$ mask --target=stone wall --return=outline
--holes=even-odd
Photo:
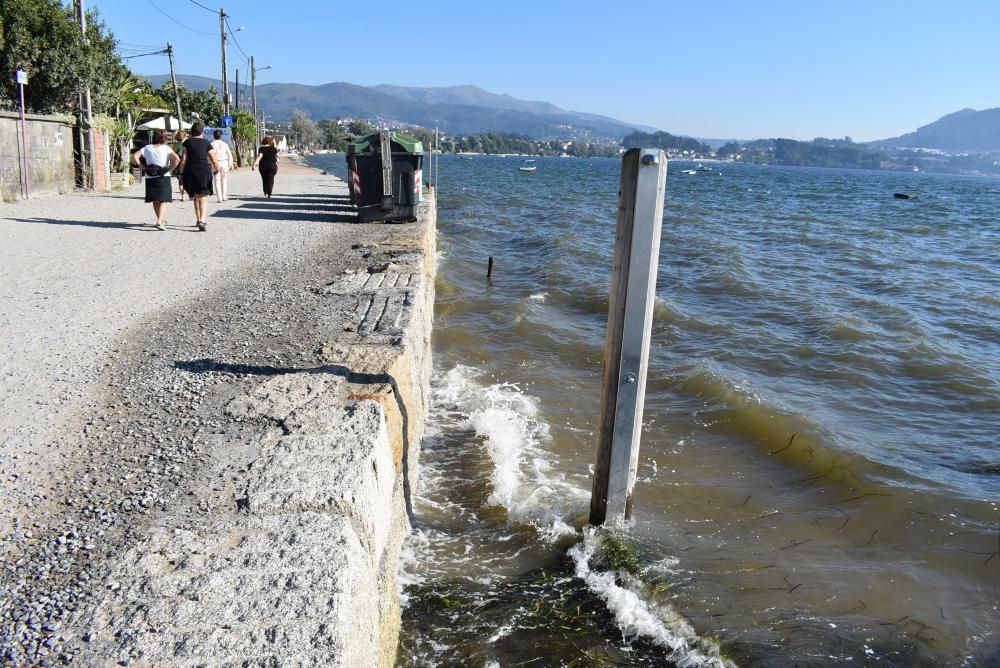
[[[27,114],[25,123],[27,145],[28,196],[51,195],[71,192],[76,186],[74,144],[75,126],[67,124],[60,118]],[[22,152],[20,115],[14,112],[0,111],[0,201],[9,202],[23,198],[22,182],[24,167]],[[98,191],[105,192],[111,189],[109,150],[104,134],[100,129],[95,128],[95,141]]]
[[[124,553],[114,557],[105,584],[93,606],[71,625],[84,633],[78,659],[81,665],[215,666],[313,666],[389,668],[395,664],[401,619],[398,580],[402,544],[410,529],[411,496],[418,482],[420,445],[429,404],[435,272],[436,202],[432,192],[419,207],[417,222],[383,227],[392,231],[377,243],[355,243],[356,263],[312,287],[324,315],[318,367],[275,369],[258,382],[233,380],[235,395],[223,405],[225,419],[237,422],[251,460],[211,482],[232,485],[237,502],[200,518],[195,527],[173,528],[165,523],[152,526]]]

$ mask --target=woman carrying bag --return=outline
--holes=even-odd
[[[136,151],[132,157],[134,162],[139,163],[141,158],[145,163],[144,175],[145,191],[145,201],[152,204],[156,219],[156,227],[161,231],[165,230],[165,218],[167,206],[172,200],[172,188],[170,172],[179,165],[180,159],[176,152],[166,144],[167,134],[164,130],[157,130],[153,137],[153,142]]]

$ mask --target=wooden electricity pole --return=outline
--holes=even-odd
[[[181,109],[180,97],[177,82],[173,54],[172,45],[168,42],[166,46],[168,58],[170,66],[171,79],[174,92],[176,116],[178,121],[179,129],[183,129],[183,121]],[[169,113],[166,123],[166,128],[169,133],[170,129]]]
[[[599,526],[607,521],[619,522],[631,517],[633,489],[637,470],[660,241],[667,166],[666,156],[661,149],[631,149],[623,155],[610,300],[597,453],[589,523]]]

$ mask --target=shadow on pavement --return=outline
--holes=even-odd
[[[209,212],[209,218],[258,219],[317,222],[353,223],[358,222],[357,216],[353,214],[316,211],[289,210],[285,208],[276,208],[264,210],[236,208]]]
[[[141,224],[137,223],[117,222],[99,221],[84,221],[66,220],[46,218],[9,218],[7,222],[17,222],[24,223],[78,226],[135,231],[153,232],[157,231],[153,222],[145,223]]]

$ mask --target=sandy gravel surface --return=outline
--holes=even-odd
[[[208,233],[195,232],[191,201],[171,205],[166,232],[155,231],[151,209],[138,186],[112,195],[76,194],[0,206],[0,567],[0,663],[52,665],[72,661],[81,636],[65,626],[71,617],[84,617],[89,598],[108,584],[101,581],[102,559],[119,552],[153,514],[196,513],[207,508],[222,490],[207,479],[206,462],[229,454],[213,452],[210,444],[222,442],[218,403],[232,388],[234,374],[195,373],[177,362],[209,358],[260,364],[288,365],[313,360],[323,329],[323,311],[303,282],[324,283],[343,272],[346,258],[368,256],[392,227],[354,224],[342,181],[283,160],[271,201],[258,196],[259,176],[246,170],[230,176],[231,201],[209,204]]]
[[[38,449],[73,412],[65,409],[85,395],[86,389],[98,376],[115,336],[136,322],[172,304],[204,293],[226,273],[250,270],[292,252],[299,253],[321,242],[329,221],[344,217],[347,211],[317,211],[304,207],[285,212],[278,207],[303,204],[289,199],[294,194],[338,191],[341,182],[285,160],[277,181],[278,197],[269,202],[259,196],[259,176],[245,169],[230,176],[231,200],[220,204],[210,198],[208,233],[195,231],[192,202],[175,200],[167,214],[168,232],[158,232],[153,225],[151,205],[144,203],[141,185],[110,195],[79,194],[30,200],[0,207],[0,393],[0,472],[4,477],[2,507],[10,509],[11,475],[30,483],[37,494],[36,480],[54,462]],[[10,525],[7,511],[0,514],[0,531]]]

